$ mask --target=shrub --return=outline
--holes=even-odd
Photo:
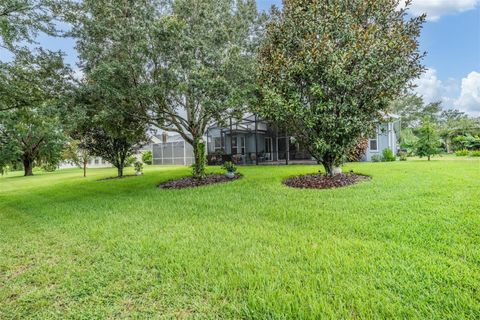
[[[389,148],[383,150],[383,155],[382,160],[386,162],[391,162],[396,161],[396,157],[393,152],[393,151]]]
[[[363,138],[359,140],[359,142],[353,148],[348,151],[347,156],[347,161],[352,162],[357,162],[361,160],[364,156],[368,148],[368,138]]]
[[[222,168],[226,170],[228,172],[236,172],[237,168],[232,162],[229,161],[225,162],[222,166]]]
[[[372,156],[371,159],[372,162],[382,162],[383,160],[382,156],[378,154],[376,154]]]
[[[478,151],[472,151],[470,154],[470,156],[475,157],[480,157],[480,150],[476,150]]]
[[[134,155],[130,156],[126,159],[125,163],[125,167],[128,167],[134,165],[134,164],[137,160],[137,159]]]
[[[134,166],[136,173],[142,173],[143,171],[143,163],[140,161],[135,161],[134,164]]]
[[[402,161],[407,161],[407,153],[403,151],[400,151],[399,154],[399,160]]]
[[[53,163],[47,162],[48,163],[43,163],[41,166],[42,170],[46,172],[53,172],[58,168],[58,164],[57,163]]]
[[[147,164],[148,165],[152,165],[153,161],[153,156],[152,151],[147,151],[142,154],[142,159],[143,163]]]
[[[455,155],[458,156],[467,156],[469,155],[469,151],[465,149],[461,150],[459,150],[455,152]]]

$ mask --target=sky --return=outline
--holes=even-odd
[[[426,103],[441,101],[446,109],[455,108],[475,116],[480,116],[480,0],[413,0],[411,15],[427,14],[427,20],[420,38],[421,51],[428,52],[423,64],[428,70],[415,82],[418,87],[414,90],[423,97]],[[72,39],[54,39],[41,36],[39,40],[42,46],[55,50],[63,50],[66,54],[66,61],[74,66],[77,60],[74,48],[75,44]],[[281,6],[281,0],[257,0],[259,10],[269,10],[272,5]]]

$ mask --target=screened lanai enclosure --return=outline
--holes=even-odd
[[[212,125],[207,132],[207,143],[209,164],[218,164],[224,161],[231,161],[237,164],[244,165],[253,164],[284,163],[306,161],[312,161],[311,156],[304,150],[300,146],[288,133],[281,130],[269,122],[261,120],[255,115],[249,115],[239,120],[233,119],[229,119],[226,126]]]
[[[179,135],[170,136],[166,135],[159,136],[162,142],[160,143],[156,143],[152,145],[153,164],[158,165],[189,165],[193,164],[194,159],[192,146],[181,138]]]

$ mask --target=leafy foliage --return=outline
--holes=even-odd
[[[358,137],[367,136],[382,119],[390,104],[409,84],[410,80],[420,75],[423,69],[420,62],[423,55],[418,52],[418,39],[425,16],[407,19],[407,11],[398,9],[399,1],[384,0],[376,1],[353,0],[317,1],[289,0],[284,3],[283,11],[274,10],[272,19],[267,26],[266,39],[259,53],[259,82],[263,99],[258,111],[265,118],[286,124],[293,129],[295,136],[325,168],[329,175],[333,175],[335,167],[341,164],[349,150],[358,143]]]
[[[203,161],[204,156],[199,149],[201,145],[200,141],[206,132],[206,127],[216,121],[221,122],[232,114],[239,116],[255,99],[255,53],[259,39],[261,20],[257,13],[255,1],[219,0],[176,0],[170,2],[164,10],[168,12],[152,24],[148,50],[149,65],[151,69],[149,76],[153,94],[151,109],[154,124],[162,129],[177,132],[193,147],[195,161]],[[204,165],[198,164],[193,172],[194,177],[200,178],[204,176]]]
[[[469,134],[465,135],[460,135],[452,139],[453,145],[455,150],[463,149],[470,150],[480,150],[480,136],[473,136]]]
[[[4,110],[0,115],[0,162],[5,164],[21,161],[24,167],[25,175],[33,175],[32,167],[35,163],[54,166],[60,161],[62,150],[66,140],[62,127],[59,109],[63,95],[68,89],[68,83],[70,70],[64,66],[62,57],[60,53],[56,53],[40,51],[37,56],[27,51],[22,51],[4,70],[0,80],[1,84],[0,109]]]
[[[68,142],[63,154],[63,159],[72,163],[76,166],[83,169],[83,176],[86,177],[86,171],[88,162],[92,159],[92,155],[89,150],[81,147],[82,142],[78,140],[72,140]]]
[[[139,161],[135,161],[134,164],[135,172],[138,174],[142,174],[143,172],[143,162]]]
[[[147,151],[142,154],[142,160],[145,164],[150,165],[152,165],[153,161],[153,156],[152,151]]]
[[[237,171],[237,168],[234,163],[230,161],[226,161],[222,166],[222,168],[228,172],[229,172],[233,173]]]
[[[455,153],[456,156],[467,156],[469,155],[469,151],[464,149],[465,150],[457,150]]]
[[[134,12],[146,14],[148,7],[137,2],[121,1],[102,1],[84,0],[78,8],[78,14],[75,21],[76,28],[74,34],[77,38],[78,46],[85,79],[78,88],[74,97],[72,105],[73,112],[81,121],[76,121],[77,125],[76,132],[83,138],[81,147],[86,149],[96,156],[100,156],[114,165],[118,170],[118,176],[122,176],[128,157],[137,151],[140,145],[147,141],[146,133],[147,127],[147,120],[144,106],[146,94],[145,87],[141,85],[145,70],[142,58],[138,48],[141,43],[143,29],[137,28]],[[149,21],[139,21],[143,27]]]
[[[347,161],[352,162],[354,162],[361,161],[365,154],[368,148],[368,138],[364,138],[359,140],[357,144],[352,148],[349,151],[347,155]]]
[[[416,143],[415,148],[415,152],[417,156],[424,157],[428,157],[428,160],[430,160],[431,156],[439,153],[439,149],[440,145],[439,137],[436,131],[435,125],[427,120],[422,125],[419,130],[419,139]]]
[[[21,48],[20,43],[33,43],[38,33],[41,32],[51,35],[55,35],[59,32],[55,25],[55,21],[66,1],[60,0],[2,0],[0,3],[0,50],[8,50],[14,53]]]
[[[382,161],[387,162],[392,162],[396,161],[396,157],[393,152],[390,148],[386,148],[388,149],[384,149],[382,153]]]

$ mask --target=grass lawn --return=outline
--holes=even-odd
[[[187,190],[161,190],[154,188],[159,182],[189,174],[189,168],[169,167],[147,167],[145,176],[118,180],[96,181],[115,173],[112,169],[89,170],[90,178],[82,179],[80,170],[67,170],[25,178],[12,174],[0,179],[0,319],[51,318],[117,318],[290,319],[361,318],[480,319],[480,161],[443,160],[348,164],[345,168],[374,177],[371,181],[336,190],[303,190],[287,188],[281,184],[282,179],[296,174],[316,172],[318,166],[240,167],[245,177],[239,181]]]

